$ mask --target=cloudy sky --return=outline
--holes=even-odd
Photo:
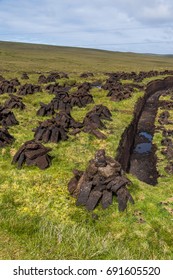
[[[72,46],[102,49],[116,51],[126,51],[144,53],[173,54],[173,0],[89,0],[85,1],[79,0],[0,0],[0,41],[8,41],[49,44],[61,46]]]

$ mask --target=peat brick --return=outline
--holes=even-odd
[[[101,204],[103,209],[105,209],[109,207],[112,203],[113,196],[111,191],[104,190],[103,193],[101,200]]]
[[[86,184],[85,182],[82,186],[77,200],[76,203],[77,206],[82,205],[86,205],[87,201],[91,191],[92,185],[92,183],[88,182]]]
[[[98,191],[94,191],[93,189],[90,194],[86,204],[86,209],[90,211],[93,210],[94,210],[94,209],[97,205],[102,195],[102,192]]]

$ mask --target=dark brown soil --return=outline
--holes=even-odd
[[[123,134],[118,148],[117,153],[116,159],[121,163],[122,167],[126,172],[130,172],[136,176],[140,180],[152,185],[157,185],[157,179],[159,175],[156,167],[157,159],[155,154],[156,148],[152,143],[152,138],[154,134],[155,128],[154,124],[157,111],[159,104],[159,97],[161,93],[160,91],[167,90],[173,87],[173,77],[169,76],[163,80],[158,80],[150,82],[147,87],[145,92],[144,97],[139,99],[135,107],[133,119],[129,126],[125,130]],[[165,113],[160,118],[160,120],[168,122],[169,114]],[[141,136],[147,139],[141,142]]]
[[[146,102],[141,115],[138,122],[137,130],[133,149],[130,160],[130,163],[129,172],[136,176],[138,179],[152,185],[156,185],[157,183],[158,173],[156,167],[157,159],[155,154],[156,148],[151,142],[154,134],[155,125],[154,127],[155,118],[157,113],[158,105],[158,100],[161,93],[157,92],[151,96]],[[143,141],[141,143],[141,139],[137,136],[141,134],[139,133],[143,133],[147,135],[151,136],[151,141],[149,141],[148,137],[143,137]]]

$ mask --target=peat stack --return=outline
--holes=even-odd
[[[104,85],[101,87],[105,90],[109,90],[109,91],[115,88],[116,89],[118,87],[123,86],[120,80],[132,80],[132,78],[135,82],[135,78],[137,81],[138,74],[137,74],[134,72],[129,73],[125,72],[115,72],[117,73],[113,73],[109,74],[110,76],[106,81]],[[139,85],[134,83],[135,84],[125,84],[124,86],[136,87],[140,89],[143,89],[143,86]]]
[[[110,90],[117,86],[122,85],[121,81],[119,80],[125,80],[129,79],[129,80],[136,76],[136,73],[134,72],[129,73],[125,72],[116,72],[114,73],[108,73],[106,74],[110,76],[109,77],[106,81],[104,85],[102,85],[102,88],[105,90]]]
[[[119,77],[118,75],[114,76],[116,75],[111,75],[106,81],[104,85],[102,85],[102,89],[106,90],[110,90],[114,87],[118,87],[116,86],[120,85]]]
[[[54,72],[50,73],[47,77],[47,82],[56,82],[56,79],[60,79],[60,76],[58,72]]]
[[[84,89],[81,89],[76,92],[77,93],[72,93],[70,97],[71,97],[71,104],[72,108],[74,106],[80,107],[78,108],[86,107],[87,104],[94,103],[93,96],[90,94]]]
[[[158,76],[159,74],[163,74],[164,75],[162,72],[158,73],[160,72],[156,71],[151,70],[151,71],[146,72],[144,71],[140,71],[137,75],[136,73],[136,77],[134,77],[134,81],[137,82],[141,82],[144,80],[142,79]]]
[[[10,84],[10,81],[5,79],[1,81],[0,85],[2,86],[6,86]]]
[[[63,111],[61,111],[56,115],[55,120],[60,123],[63,127],[68,129],[71,128],[75,129],[78,128],[82,128],[83,126],[83,124],[74,120],[75,119],[71,116],[70,112],[68,112],[61,110]]]
[[[63,77],[67,78],[68,77],[67,74],[63,73],[62,74],[55,72],[57,73],[52,73],[47,76],[47,77],[44,75],[40,75],[38,79],[38,83],[44,83],[42,84],[47,83],[56,82],[56,79],[59,79]]]
[[[99,116],[96,112],[91,111],[87,113],[83,121],[84,127],[88,127],[88,126],[93,128],[94,129],[98,129],[96,128],[101,129],[106,128],[105,124],[102,122]]]
[[[105,209],[112,204],[114,194],[117,198],[118,202],[118,207],[119,211],[123,211],[126,209],[128,201],[135,203],[127,188],[130,182],[124,175],[120,165],[116,160],[112,158],[105,155],[105,150],[98,150],[95,155],[95,158],[90,160],[88,166],[84,172],[76,170],[73,171],[74,177],[69,181],[68,185],[68,189],[71,195],[77,199],[76,204],[78,206],[82,205],[88,210],[94,210],[100,202],[104,210]]]
[[[37,115],[40,116],[47,116],[54,115],[55,113],[53,106],[53,105],[52,103],[46,104],[45,104],[42,102],[40,102],[40,108],[37,112]]]
[[[96,113],[100,118],[100,119],[111,120],[112,115],[109,109],[105,106],[101,104],[97,105],[94,106],[94,107],[90,112]]]
[[[20,95],[24,95],[33,94],[37,92],[41,92],[42,90],[40,86],[38,85],[28,84],[24,84],[26,85],[22,85],[19,89],[18,94]]]
[[[49,167],[51,163],[51,156],[47,154],[50,150],[51,152],[51,148],[47,148],[40,143],[39,143],[34,140],[31,140],[24,143],[14,156],[12,162],[12,164],[17,164],[17,168],[21,168],[24,163],[29,166],[35,165],[39,167],[39,168],[43,170]]]
[[[141,71],[137,74],[136,75],[133,80],[133,81],[138,83],[143,81],[143,79],[147,77],[147,76],[146,72]]]
[[[35,140],[38,141],[42,141],[45,143],[50,142],[57,143],[62,140],[67,140],[68,138],[67,133],[67,129],[61,125],[61,123],[54,118],[45,121],[41,123],[40,124],[37,128],[33,130],[35,132],[34,137]]]
[[[57,91],[55,97],[50,101],[52,102],[50,102],[53,107],[54,110],[61,110],[69,112],[70,111],[72,107],[71,103],[71,99],[68,93],[69,92],[63,91],[59,91],[58,93]]]
[[[78,86],[78,90],[76,91],[80,92],[89,91],[92,87],[90,83],[89,82],[85,82],[83,83]]]
[[[22,98],[11,94],[10,97],[11,98],[7,100],[4,105],[6,107],[4,108],[11,109],[16,108],[22,110],[25,108],[25,104],[22,102]]]
[[[14,86],[19,86],[20,84],[19,80],[16,78],[10,80],[10,84]]]
[[[119,83],[120,84],[116,84],[118,85],[112,87],[112,89],[108,92],[107,96],[112,98],[109,98],[113,101],[120,101],[128,98],[131,97],[133,90],[133,88],[131,86],[127,85],[123,85]]]
[[[23,80],[29,79],[29,77],[27,73],[23,73],[21,77],[21,79],[25,79]]]
[[[106,127],[104,123],[103,124],[102,119],[111,120],[111,113],[107,107],[102,105],[96,105],[92,110],[87,113],[83,121],[83,127],[84,125],[83,131],[87,133],[90,133],[94,135],[99,139],[106,139],[106,136],[101,132],[97,130],[99,129],[105,129]]]
[[[0,85],[0,94],[7,93],[12,93],[16,92],[16,89],[13,84],[9,83],[11,82],[7,80],[3,80]]]
[[[50,84],[45,87],[45,88],[50,94],[54,94],[55,93],[62,88],[61,87],[58,83],[54,83],[56,84]]]
[[[57,83],[53,84],[51,84],[47,85],[45,89],[51,94],[55,94],[61,91],[68,91],[70,87],[66,87],[62,86]]]
[[[94,74],[91,72],[85,72],[81,74],[80,77],[83,78],[94,77]]]
[[[3,147],[10,144],[15,140],[13,136],[10,135],[7,129],[7,128],[4,127],[0,129],[0,147]]]
[[[40,75],[38,78],[38,82],[39,84],[43,84],[47,83],[47,79],[45,75]]]
[[[56,78],[50,74],[51,75],[48,75],[47,79],[46,79],[48,83],[51,82],[49,83],[54,82],[56,82]]]
[[[83,125],[80,123],[75,121],[70,114],[64,111],[60,111],[56,116],[56,117],[45,121],[41,123],[40,124],[37,128],[33,130],[35,132],[34,137],[34,139],[38,141],[42,141],[46,143],[48,142],[52,142],[57,143],[62,140],[66,140],[68,139],[68,135],[67,135],[69,128],[74,128],[72,129],[81,128]]]
[[[1,106],[0,107],[0,124],[3,126],[10,126],[19,124],[19,123],[16,119],[14,113],[5,108]]]

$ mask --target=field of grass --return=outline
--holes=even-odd
[[[54,70],[65,71],[75,73],[79,73],[85,71],[87,71],[99,73],[117,71],[140,71],[159,70],[172,69],[173,61],[173,56],[148,55],[142,54],[127,53],[115,52],[81,48],[64,47],[60,47],[45,45],[41,45],[20,43],[0,42],[0,49],[1,67],[0,71],[28,71],[32,73],[36,71],[56,71]]]
[[[131,175],[127,174],[132,183],[129,189],[135,201],[135,205],[128,205],[128,209],[124,213],[119,213],[116,198],[108,209],[104,210],[99,206],[92,212],[88,212],[84,207],[76,207],[74,198],[69,195],[67,185],[72,176],[73,168],[84,170],[97,149],[104,148],[109,156],[114,157],[124,128],[131,122],[135,102],[144,93],[136,91],[131,98],[120,102],[111,102],[106,96],[107,92],[98,88],[91,89],[95,104],[102,104],[108,107],[112,113],[112,122],[105,121],[107,129],[102,132],[107,136],[107,140],[99,140],[87,133],[81,133],[57,144],[48,144],[44,145],[52,148],[51,155],[53,156],[52,165],[43,172],[36,167],[23,166],[19,171],[15,165],[11,165],[12,158],[15,153],[24,142],[33,138],[32,129],[36,127],[38,122],[47,118],[36,116],[40,101],[47,103],[54,97],[45,91],[22,97],[27,109],[22,112],[17,109],[12,110],[20,124],[9,128],[10,133],[17,140],[11,145],[0,150],[0,259],[84,259],[111,259],[173,259],[173,238],[172,234],[173,222],[173,217],[171,213],[162,202],[166,202],[170,210],[173,206],[173,189],[172,176],[165,172],[166,161],[160,152],[161,133],[155,133],[154,141],[158,147],[158,169],[161,175],[158,185],[154,187],[141,182]],[[173,69],[173,58],[161,56],[142,55],[126,53],[117,53],[87,49],[83,49],[0,42],[0,56],[1,60],[0,73],[7,79],[18,77],[22,84],[26,82],[20,79],[22,72],[26,71],[30,78],[27,82],[36,84],[40,73],[45,74],[50,71],[66,71],[69,75],[69,83],[74,80],[78,82],[101,80],[103,83],[108,77],[103,73],[117,71],[141,71]],[[94,104],[90,104],[85,108],[79,108],[75,107],[72,111],[72,116],[77,120],[81,121],[87,112],[93,108]],[[82,79],[78,76],[84,71],[94,72],[94,78]],[[0,98],[0,103],[3,104],[9,95],[4,93]],[[147,79],[143,81],[144,85],[152,79]],[[64,84],[64,78],[59,82]]]

